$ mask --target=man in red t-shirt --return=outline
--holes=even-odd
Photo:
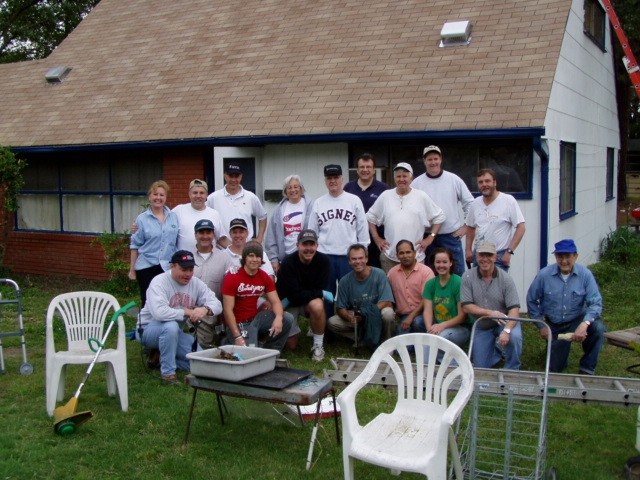
[[[263,252],[262,245],[257,242],[253,241],[247,243],[242,252],[241,267],[237,273],[229,273],[224,277],[222,289],[224,318],[227,328],[227,341],[235,345],[242,346],[251,345],[280,350],[281,352],[287,340],[293,321],[291,314],[285,312],[276,291],[275,283],[271,277],[260,268],[263,261]],[[258,313],[258,299],[264,294],[273,309]]]

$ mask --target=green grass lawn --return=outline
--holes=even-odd
[[[45,314],[50,300],[59,293],[76,290],[101,289],[103,285],[65,278],[11,277],[18,282],[24,293],[24,319],[27,337],[28,360],[36,367],[33,376],[20,376],[21,352],[17,338],[3,338],[7,373],[0,377],[0,479],[100,479],[104,478],[143,479],[192,479],[212,477],[223,479],[334,479],[342,477],[341,449],[336,443],[333,419],[322,420],[312,470],[304,470],[312,426],[300,427],[289,413],[283,416],[270,405],[246,400],[226,399],[229,410],[224,427],[220,425],[215,396],[204,393],[198,395],[189,444],[182,445],[192,393],[186,385],[165,385],[158,380],[159,372],[145,369],[139,343],[128,342],[129,412],[120,411],[119,399],[107,397],[104,365],[97,365],[80,397],[79,410],[91,410],[96,415],[68,438],[54,434],[53,421],[45,411]],[[549,406],[547,466],[555,466],[560,479],[621,479],[623,466],[628,458],[639,454],[635,449],[637,408],[553,401]],[[600,267],[597,275],[605,277],[605,321],[610,331],[635,326],[640,305],[640,267],[619,265],[614,268]],[[354,357],[349,343],[336,341],[326,346],[327,359],[319,365],[310,361],[311,339],[303,336],[297,351],[283,354],[294,368],[315,370],[317,376],[330,367],[329,357]],[[638,354],[607,345],[601,357],[598,374],[625,377],[633,376],[625,367],[640,362]],[[392,407],[394,392],[371,386],[358,401],[365,418]],[[526,325],[524,370],[541,370],[544,366],[544,347],[534,327]],[[73,394],[84,374],[86,365],[69,368],[64,404]],[[356,477],[364,479],[391,478],[388,471],[357,462]],[[17,329],[13,313],[6,306],[0,313],[0,333]],[[569,372],[577,372],[578,351],[574,347]],[[422,478],[415,475],[402,474],[401,478]],[[119,298],[121,306],[133,299]],[[129,327],[133,328],[135,320],[127,319]]]

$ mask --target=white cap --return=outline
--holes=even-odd
[[[423,149],[423,157],[427,155],[430,152],[434,151],[441,155],[442,157],[442,154],[440,148],[434,145],[431,145]]]
[[[399,169],[403,169],[406,170],[412,174],[413,174],[413,170],[410,164],[409,164],[405,162],[400,162],[395,166],[393,170],[394,172]]]

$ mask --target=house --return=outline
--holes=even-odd
[[[223,187],[223,163],[238,158],[247,169],[246,182],[272,210],[284,177],[293,172],[300,174],[313,198],[325,193],[321,166],[334,162],[351,169],[354,157],[365,151],[377,155],[380,176],[390,181],[390,168],[400,161],[409,161],[420,174],[422,147],[435,143],[443,149],[446,168],[461,175],[474,191],[477,168],[491,165],[499,171],[499,190],[512,192],[518,199],[527,223],[527,233],[513,260],[512,274],[523,293],[538,269],[552,259],[553,242],[568,237],[576,239],[584,263],[597,261],[600,240],[615,226],[616,163],[619,141],[610,27],[599,0],[506,0],[502,2],[463,0],[452,2],[421,0],[355,2],[340,0],[309,2],[296,0],[244,1],[176,0],[103,0],[47,59],[1,66],[0,144],[9,146],[29,162],[16,223],[9,234],[5,263],[19,272],[72,274],[88,278],[104,278],[101,250],[90,245],[97,232],[126,230],[141,208],[149,183],[162,177],[171,185],[170,204],[184,203],[189,180],[206,177],[212,190]]]

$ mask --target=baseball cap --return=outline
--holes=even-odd
[[[195,264],[194,257],[192,253],[188,251],[184,250],[179,250],[174,253],[169,263],[181,265],[179,266],[183,267],[193,267]]]
[[[311,229],[306,229],[302,231],[299,233],[297,240],[298,243],[302,243],[311,241],[315,243],[317,243],[318,239],[317,235],[315,231]]]
[[[208,187],[207,182],[204,181],[199,179],[195,179],[191,181],[189,185],[189,190],[195,186],[204,188],[206,192],[207,190],[208,192]]]
[[[334,176],[338,176],[342,175],[342,169],[340,165],[332,164],[324,166],[324,175],[325,177]]]
[[[213,224],[211,220],[207,219],[201,219],[195,224],[194,228],[194,232],[197,232],[203,230],[210,230],[215,231],[214,225]]]
[[[410,164],[409,164],[405,162],[401,162],[397,164],[393,169],[394,172],[399,169],[403,169],[407,171],[412,174],[413,174],[413,170]]]
[[[242,228],[246,230],[248,230],[248,228],[247,224],[245,220],[241,218],[236,218],[232,220],[231,220],[230,224],[229,229],[230,230],[237,227]]]
[[[427,155],[430,152],[434,151],[441,155],[442,155],[441,151],[439,147],[434,145],[431,145],[423,149],[423,157]]]
[[[225,171],[226,174],[242,174],[242,170],[240,165],[236,163],[229,163],[226,168]]]
[[[491,242],[482,242],[480,243],[479,243],[476,249],[476,253],[483,253],[496,254],[497,252],[495,244]]]
[[[555,249],[553,254],[570,253],[578,253],[577,247],[575,243],[572,239],[564,239],[554,244]]]

